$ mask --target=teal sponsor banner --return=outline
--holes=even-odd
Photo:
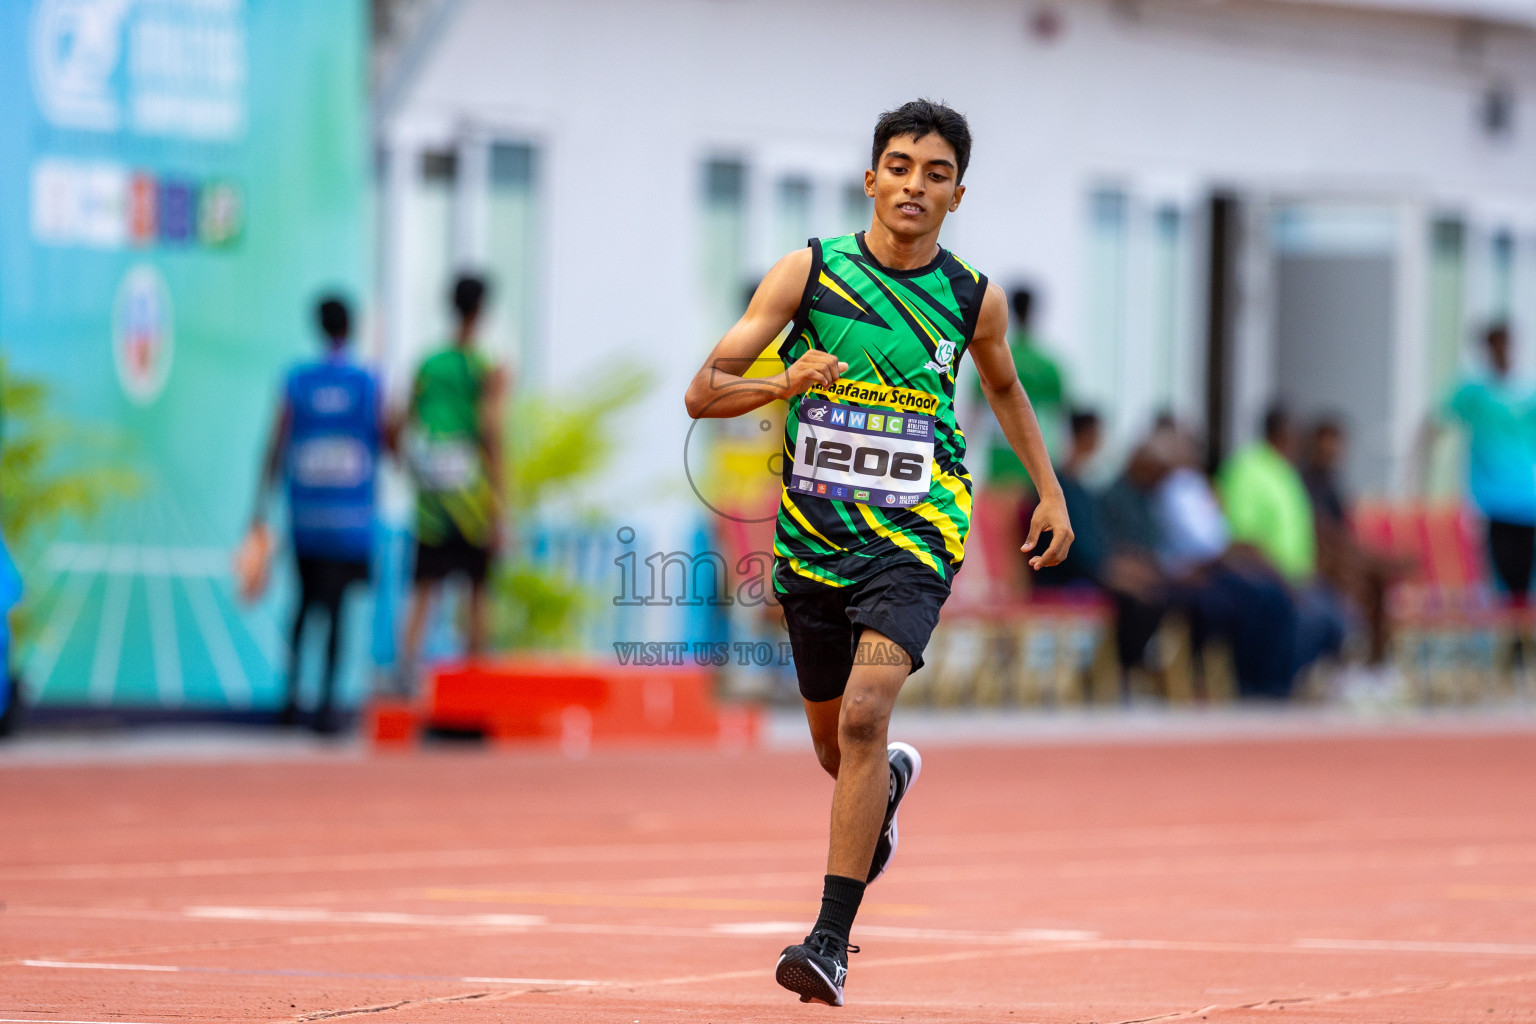
[[[365,305],[368,231],[367,9],[360,0],[0,0],[0,294],[0,346],[14,372],[48,381],[58,414],[112,440],[110,457],[138,480],[138,490],[92,523],[62,533],[26,557],[32,633],[21,663],[35,698],[42,703],[252,708],[276,705],[282,680],[288,594],[282,585],[252,608],[234,598],[228,560],[249,515],[255,474],[284,366],[316,349],[311,310],[320,293],[337,288]],[[366,612],[356,615],[354,634],[365,634]]]

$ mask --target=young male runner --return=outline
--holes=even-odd
[[[345,302],[333,295],[320,301],[315,312],[327,351],[321,359],[295,365],[288,374],[258,488],[252,530],[261,530],[269,494],[279,477],[286,474],[292,544],[300,583],[300,596],[292,627],[287,696],[280,720],[284,725],[297,722],[300,655],[306,619],[311,609],[323,610],[328,619],[327,651],[320,697],[313,721],[314,730],[327,734],[337,729],[333,708],[338,659],[342,645],[344,596],[349,587],[369,579],[375,516],[375,479],[384,434],[380,388],[375,376],[348,356],[352,317]]]
[[[778,982],[807,1000],[842,1006],[851,927],[866,886],[885,870],[897,846],[896,809],[922,768],[914,748],[886,741],[889,716],[905,677],[922,666],[922,654],[964,555],[972,485],[962,463],[966,443],[951,411],[958,360],[969,349],[999,424],[1036,483],[1041,498],[1022,551],[1033,552],[1043,531],[1053,533],[1048,549],[1029,560],[1035,569],[1061,561],[1073,539],[1064,500],[1007,346],[1007,306],[1001,289],[936,242],[944,217],[960,205],[971,140],[965,117],[945,106],[919,99],[880,116],[865,190],[876,202],[869,231],[810,243],[770,269],[743,317],[721,339],[687,389],[686,404],[692,417],[734,417],[777,399],[788,400],[781,504],[775,542],[775,587],[785,615],[809,726],[820,763],[835,780],[822,913],[804,942],[784,949],[775,971]],[[775,378],[749,379],[744,375],[786,324],[793,325],[779,353],[788,368]]]

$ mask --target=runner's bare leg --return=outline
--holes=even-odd
[[[413,686],[419,683],[414,677],[419,668],[419,660],[428,618],[437,588],[436,583],[420,582],[413,586],[399,661],[400,666],[411,677],[410,681]]]
[[[824,701],[803,701],[813,743],[819,763],[835,779],[839,776],[840,750],[838,739],[842,696]]]
[[[910,657],[889,639],[876,631],[865,629],[860,640],[853,670],[841,702],[838,733],[839,765],[834,789],[827,874],[863,880],[869,871],[889,797],[889,765],[886,746],[889,721],[897,696],[911,668]]]

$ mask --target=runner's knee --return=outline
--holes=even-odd
[[[839,741],[842,746],[853,746],[884,745],[890,711],[886,703],[868,696],[861,695],[845,698],[839,725]]]

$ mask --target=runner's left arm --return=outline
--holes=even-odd
[[[968,346],[982,383],[982,390],[1008,442],[1025,467],[1040,497],[1022,551],[1027,554],[1034,550],[1043,531],[1053,534],[1047,550],[1030,558],[1029,564],[1035,569],[1057,564],[1066,557],[1073,535],[1062,490],[1051,465],[1036,416],[1020,382],[1007,342],[1008,307],[1001,287],[989,284],[972,343]]]

